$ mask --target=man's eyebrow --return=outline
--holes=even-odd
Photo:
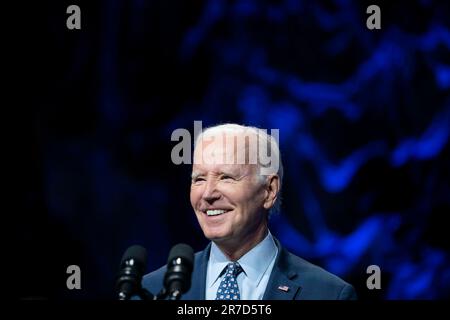
[[[199,172],[192,172],[191,177],[191,179],[195,179],[196,178],[200,175],[202,174]]]
[[[231,166],[227,166],[221,170],[219,171],[221,172],[216,172],[216,174],[224,175],[228,175],[236,177],[241,177],[245,175],[241,172],[237,171],[236,169]],[[191,175],[191,179],[195,179],[200,176],[206,174],[203,172],[197,171],[193,171]]]

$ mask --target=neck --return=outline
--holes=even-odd
[[[255,232],[250,234],[243,238],[238,241],[232,243],[224,241],[224,242],[214,242],[224,254],[230,261],[237,261],[248,252],[257,245],[267,236],[268,232],[268,228],[266,224],[264,224]]]

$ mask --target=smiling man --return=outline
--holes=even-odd
[[[279,208],[283,171],[278,144],[274,137],[260,129],[233,124],[226,124],[208,128],[198,136],[195,144],[190,197],[192,206],[204,235],[211,241],[206,249],[196,254],[191,288],[182,299],[234,300],[317,299],[356,299],[354,288],[336,276],[288,252],[270,232],[268,226],[269,216]],[[143,277],[143,286],[152,292],[158,292],[162,285],[166,268],[163,267]],[[270,153],[270,161],[265,160]]]

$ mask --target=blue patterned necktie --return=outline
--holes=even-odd
[[[216,300],[240,300],[240,293],[237,281],[237,277],[243,270],[239,263],[235,262],[230,262],[226,267],[225,271],[225,275],[222,280],[217,291]]]

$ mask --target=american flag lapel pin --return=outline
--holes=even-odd
[[[283,286],[279,286],[278,289],[282,291],[287,292],[289,291],[289,287],[284,285]]]

